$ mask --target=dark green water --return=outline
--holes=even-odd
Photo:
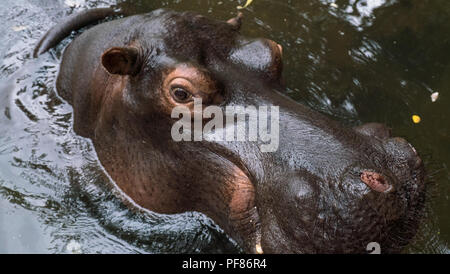
[[[99,164],[91,143],[73,133],[71,107],[55,95],[54,84],[63,45],[37,59],[30,58],[32,48],[43,33],[67,14],[90,7],[119,6],[133,13],[141,13],[163,7],[181,11],[192,10],[214,18],[227,19],[236,13],[236,6],[245,2],[234,0],[166,0],[94,1],[72,0],[2,0],[0,8],[0,172],[0,253],[54,253],[67,252],[67,246],[81,246],[77,250],[86,253],[235,252],[239,251],[212,221],[200,214],[188,213],[172,216],[161,215],[132,209],[124,205],[119,195]],[[404,137],[414,145],[424,160],[428,174],[429,189],[426,218],[416,239],[405,251],[411,253],[450,253],[450,126],[450,16],[450,1],[446,0],[255,0],[246,12],[242,33],[248,36],[267,37],[283,45],[286,83],[293,98],[350,126],[368,122],[382,122],[392,127],[394,135]],[[414,114],[420,115],[422,122],[415,125],[410,118]],[[439,91],[438,101],[432,102],[429,95]]]

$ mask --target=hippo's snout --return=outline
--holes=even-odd
[[[353,136],[358,141],[350,142],[346,139],[333,138],[333,142],[328,141],[329,135],[324,134],[321,141],[316,134],[310,138],[317,138],[312,142],[305,138],[292,139],[287,147],[282,145],[286,142],[280,143],[279,159],[287,160],[292,171],[284,173],[284,180],[270,183],[270,187],[259,192],[269,204],[259,204],[262,223],[262,247],[265,252],[316,253],[365,253],[367,245],[373,241],[380,244],[384,253],[399,252],[411,239],[417,230],[423,206],[425,189],[423,164],[416,150],[404,139],[390,137],[390,133],[384,126],[371,124],[365,127],[362,136]],[[295,123],[290,116],[290,129],[295,128]],[[345,135],[345,131],[333,136]],[[306,143],[310,148],[304,148]],[[271,196],[283,198],[275,199]]]

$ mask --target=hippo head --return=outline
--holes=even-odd
[[[102,49],[101,59],[95,72],[89,108],[75,116],[74,128],[77,132],[92,139],[101,162],[119,188],[138,204],[155,212],[171,214],[187,211],[199,211],[210,217],[247,252],[284,253],[364,253],[369,242],[378,242],[383,252],[397,252],[414,236],[424,199],[424,178],[423,165],[414,148],[403,139],[391,137],[386,127],[378,124],[369,124],[354,129],[344,127],[326,117],[290,99],[283,94],[282,67],[282,47],[269,39],[249,39],[239,33],[241,16],[223,22],[209,19],[193,13],[158,10],[151,13],[121,19],[114,23],[123,27],[115,31],[126,33],[112,45]],[[173,117],[172,113],[176,107],[182,107],[195,116],[195,102],[201,99],[201,107],[215,106],[223,110],[230,106],[278,107],[279,134],[276,149],[266,152],[261,150],[261,139],[253,140],[229,141],[202,138],[196,141],[180,141],[173,138],[172,129],[181,116]],[[199,123],[204,124],[209,120],[204,118]],[[251,120],[246,117],[244,125]]]

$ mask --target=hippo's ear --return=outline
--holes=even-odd
[[[109,49],[104,52],[101,58],[103,67],[111,74],[128,75],[135,75],[139,72],[141,65],[139,59],[139,52],[136,48],[132,47],[114,47]]]

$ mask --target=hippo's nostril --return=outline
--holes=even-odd
[[[378,192],[388,193],[388,192],[392,191],[393,188],[391,184],[389,184],[384,176],[378,173],[370,171],[363,171],[360,176],[360,179],[367,185],[372,189]]]
[[[408,141],[403,138],[399,137],[391,138],[395,141],[394,142],[404,148],[409,148],[413,153],[414,155],[418,155],[417,151],[416,150]]]
[[[395,137],[390,139],[387,143],[386,149],[390,152],[398,161],[403,160],[408,161],[408,165],[410,168],[417,169],[422,166],[422,161],[419,156],[417,151],[409,142],[404,139],[399,137]]]

